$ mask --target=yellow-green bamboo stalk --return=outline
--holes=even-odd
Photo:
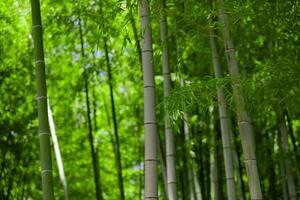
[[[39,0],[31,0],[32,22],[32,30],[34,43],[34,47],[36,68],[37,99],[39,125],[40,149],[40,154],[42,169],[42,180],[43,200],[53,200],[54,198],[53,186],[52,173],[51,152],[50,141],[50,133],[48,121],[47,104],[47,91],[46,84],[45,65],[44,60],[43,37],[42,26]]]

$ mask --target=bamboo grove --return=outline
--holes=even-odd
[[[166,199],[171,200],[264,200],[296,200],[300,198],[300,41],[300,0],[251,1],[233,0],[120,0],[38,1],[7,0],[0,2],[0,119],[0,200],[56,199],[107,200],[143,199],[148,200]]]

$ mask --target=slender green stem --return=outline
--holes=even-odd
[[[84,80],[85,100],[87,110],[87,118],[88,134],[92,159],[93,168],[94,174],[95,192],[97,200],[102,200],[102,193],[100,185],[99,174],[96,152],[94,145],[94,141],[93,134],[91,118],[91,112],[89,98],[89,96],[88,75],[86,70],[84,67],[83,76]],[[85,56],[84,47],[84,43],[82,29],[81,18],[79,18],[79,33],[81,45],[81,55],[83,59]]]
[[[107,37],[103,38],[105,54],[106,61],[108,74],[108,82],[110,91],[110,95],[111,105],[112,115],[114,131],[114,146],[116,159],[116,163],[117,169],[118,179],[120,194],[120,199],[123,200],[125,199],[124,188],[123,182],[122,167],[121,157],[120,146],[118,130],[118,126],[116,116],[115,106],[113,89],[112,80],[112,76],[111,67],[109,59],[108,49],[107,42]]]

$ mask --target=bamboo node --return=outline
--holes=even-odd
[[[142,50],[142,53],[150,52],[154,52],[153,51],[152,49],[145,49],[147,50]]]
[[[42,132],[38,134],[40,135],[38,136],[49,135],[51,134],[46,132]]]
[[[157,159],[146,159],[143,161],[148,162],[157,162]]]
[[[245,123],[249,123],[249,121],[245,120],[237,122],[240,124]]]
[[[254,158],[248,158],[244,160],[244,162],[253,161],[257,162],[256,161],[256,159]]]
[[[140,15],[141,18],[145,18],[149,17],[149,15]]]
[[[175,157],[175,154],[166,154],[167,157]]]
[[[144,125],[150,124],[148,125],[154,124],[155,126],[156,122],[144,122]]]
[[[47,99],[47,97],[45,96],[38,96],[37,95],[36,100]]]
[[[226,49],[226,53],[230,53],[235,51],[235,48],[229,48],[229,47]]]
[[[152,85],[144,85],[144,88],[156,88]]]
[[[35,62],[36,64],[40,63],[44,63],[44,60],[36,60]]]
[[[39,24],[35,25],[34,26],[33,24],[32,29],[37,28],[41,28],[43,27]]]
[[[228,116],[221,116],[218,118],[223,119],[228,119]]]
[[[166,183],[171,184],[175,184],[175,186],[177,182],[175,181],[169,181]]]
[[[152,198],[156,199],[159,197],[157,196],[145,196],[146,199],[150,198],[148,199],[154,199]]]
[[[47,170],[42,170],[42,173],[52,173],[52,170],[50,169],[45,169]]]

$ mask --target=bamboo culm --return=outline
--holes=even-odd
[[[233,164],[232,147],[230,137],[230,127],[229,123],[230,123],[227,112],[226,102],[223,88],[219,85],[217,85],[217,92],[218,102],[219,116],[221,128],[222,143],[223,147],[223,151],[225,166],[227,193],[229,199],[234,200],[236,199],[236,196],[234,180],[234,171]],[[210,22],[210,40],[212,52],[213,62],[213,66],[216,79],[220,79],[222,76],[219,53],[217,49],[217,42],[216,37],[217,37],[213,27],[212,26],[212,22]]]
[[[285,178],[287,182],[288,194],[289,200],[295,200],[297,199],[296,194],[295,184],[294,177],[292,172],[292,168],[291,161],[289,157],[285,156],[284,163],[284,172]],[[282,153],[286,155],[289,151],[288,137],[286,124],[284,119],[284,115],[283,114],[279,114],[278,116],[277,114],[277,119],[280,131],[281,138],[278,139],[281,140],[282,149]]]
[[[144,110],[145,150],[145,200],[153,200],[158,199],[157,182],[157,131],[155,111],[155,93],[154,76],[153,63],[152,38],[152,34],[150,22],[150,8],[148,0],[140,0],[140,17],[141,29],[143,34],[141,43],[142,55],[143,81],[144,91]]]
[[[95,146],[96,162],[96,169],[98,170],[99,184],[99,196],[100,200],[103,200],[103,193],[101,181],[100,158],[99,159],[100,150],[100,146],[99,144]],[[95,89],[96,85],[96,83],[94,83],[93,88],[93,93],[92,91],[93,99],[93,116],[94,128],[94,132],[96,132],[98,131],[97,118],[97,108],[96,93]]]
[[[217,134],[212,137],[212,149],[210,150],[211,168],[211,186],[212,184],[211,191],[211,198],[214,200],[219,200],[223,197],[221,197],[220,187],[219,183],[220,183],[219,165],[218,154],[217,138]]]
[[[99,171],[97,161],[96,151],[95,151],[93,135],[92,125],[91,118],[91,112],[89,100],[88,78],[87,72],[85,68],[84,67],[83,76],[84,80],[85,100],[87,111],[87,116],[88,136],[90,145],[90,149],[92,158],[92,160],[94,175],[95,190],[96,198],[98,200],[102,200],[101,198],[102,196],[101,195],[102,193],[100,188]],[[84,46],[83,36],[82,29],[81,18],[79,18],[79,33],[81,45],[81,55],[83,59],[85,57]]]
[[[167,115],[165,117],[165,126],[166,148],[166,164],[167,168],[168,200],[177,200],[176,183],[176,179],[175,156],[175,139],[174,134],[171,128],[170,122]],[[160,35],[163,49],[162,56],[162,62],[163,64],[162,69],[163,77],[164,97],[169,96],[171,89],[171,82],[170,71],[169,60],[168,37],[168,29],[166,13],[166,4],[165,0],[161,0],[160,4],[161,4],[160,28]]]
[[[167,177],[166,160],[164,156],[165,155],[164,152],[163,146],[160,135],[159,134],[158,132],[157,137],[157,145],[158,155],[160,162],[160,167],[162,175],[164,188],[166,193],[166,197],[168,197],[168,190]]]
[[[190,198],[192,200],[202,200],[202,196],[201,187],[198,179],[196,174],[195,163],[195,162],[192,157],[191,162],[190,162],[187,163],[188,167],[187,168],[187,173],[189,182]],[[187,145],[186,153],[188,158],[190,157],[189,154],[190,150],[189,146],[190,142],[190,134],[188,122],[188,117],[187,113],[184,113],[183,120],[183,128],[185,140],[185,142]],[[181,87],[185,86],[184,85],[184,81],[181,77]]]
[[[54,121],[52,112],[50,104],[50,102],[48,99],[48,114],[50,130],[51,135],[53,143],[55,155],[58,170],[60,179],[63,187],[64,193],[64,199],[67,200],[69,199],[68,194],[67,182],[64,171],[63,163],[61,155],[58,141],[56,133]]]
[[[299,165],[300,157],[299,157],[296,143],[296,139],[294,135],[293,126],[292,122],[289,116],[287,110],[284,115],[285,115],[288,126],[288,129],[289,131],[292,144],[294,153],[294,155],[296,162],[295,162],[297,177],[297,183],[300,187],[300,174]]]
[[[232,124],[233,123],[229,123],[231,132],[229,132],[233,135],[230,135],[231,140],[232,140],[234,161],[235,163],[236,174],[238,181],[237,179],[239,190],[239,198],[240,200],[244,200],[246,199],[245,192],[245,184],[242,178],[243,176],[243,169],[241,165],[241,151],[238,145],[238,141],[236,140],[237,136],[237,134],[232,128]],[[228,120],[231,122],[230,119]]]
[[[110,90],[110,94],[111,106],[113,123],[114,131],[114,145],[116,160],[116,164],[118,177],[118,181],[120,193],[120,199],[123,200],[125,199],[124,188],[123,182],[122,167],[121,158],[120,147],[119,138],[117,121],[116,116],[115,107],[113,90],[112,79],[111,65],[110,64],[108,50],[107,42],[107,38],[104,37],[103,39],[104,45],[105,55],[107,67],[108,77],[108,81]]]
[[[286,170],[284,162],[284,160],[282,159],[279,160],[280,170],[281,181],[282,189],[282,198],[283,200],[287,200],[289,199],[288,196],[288,188],[286,180],[286,178],[285,174]],[[283,152],[282,147],[281,132],[279,132],[279,136],[277,141],[280,151]],[[280,130],[280,125],[279,128]]]
[[[235,54],[235,50],[233,42],[230,37],[229,28],[229,24],[228,20],[227,15],[224,10],[223,0],[219,0],[221,8],[219,14],[219,18],[223,27],[223,35],[225,47],[225,50],[229,72],[233,79],[233,94],[235,102],[236,107],[238,124],[241,137],[242,147],[245,158],[244,159],[247,174],[248,178],[248,187],[249,185],[251,199],[255,200],[259,200],[263,199],[262,195],[256,157],[255,150],[254,134],[253,129],[251,122],[251,119],[246,109],[244,97],[242,93],[242,87],[240,82],[240,78],[237,61]]]
[[[47,106],[47,96],[46,79],[44,58],[43,39],[42,23],[41,20],[40,4],[39,0],[31,0],[32,22],[32,29],[34,44],[35,59],[36,67],[37,101],[38,111],[39,127],[40,149],[40,154],[42,170],[42,180],[43,200],[53,200],[54,198],[53,184],[52,169],[51,155],[50,138],[50,133],[48,121]]]

